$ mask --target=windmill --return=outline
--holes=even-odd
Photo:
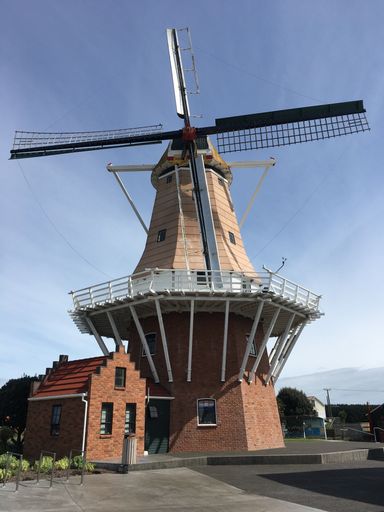
[[[152,396],[149,402],[159,413],[147,416],[147,449],[154,450],[155,445],[174,451],[249,449],[282,446],[281,431],[273,387],[305,326],[320,316],[318,295],[268,270],[256,273],[245,251],[229,191],[232,178],[231,167],[220,155],[225,153],[289,145],[361,132],[369,129],[361,100],[216,119],[213,126],[192,127],[189,105],[179,34],[176,29],[167,29],[167,36],[177,113],[184,123],[183,129],[161,132],[161,125],[105,132],[51,133],[16,132],[11,158],[27,158],[94,150],[169,142],[167,150],[156,165],[142,166],[142,170],[152,170],[151,180],[157,191],[150,227],[140,220],[148,235],[144,252],[133,274],[72,293],[74,305],[71,315],[81,332],[93,334],[104,354],[109,353],[102,336],[113,338],[117,346],[128,340],[130,355],[145,376],[164,386],[172,396],[172,406]],[[132,203],[117,174],[133,166],[108,166],[108,170],[114,173],[128,199]],[[257,164],[268,170],[275,162],[270,160]],[[271,338],[277,339],[268,355],[267,346]],[[217,151],[208,138],[217,135]],[[158,419],[163,418],[165,423],[159,428]],[[192,44],[186,50],[191,52],[194,71]]]

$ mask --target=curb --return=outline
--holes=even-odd
[[[369,460],[384,460],[384,448],[376,448],[372,449],[364,449],[316,454],[257,455],[207,456],[172,459],[168,461],[145,462],[137,464],[129,465],[128,471],[138,471],[149,470],[170,469],[182,467],[191,467],[211,465],[283,465],[290,464],[294,465],[309,464],[340,464],[364,461]],[[103,469],[123,473],[123,466],[119,463],[99,462],[95,461],[96,469]]]

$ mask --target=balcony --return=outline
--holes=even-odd
[[[183,295],[193,296],[236,297],[255,297],[259,295],[265,298],[270,297],[274,300],[280,300],[297,307],[301,307],[314,314],[318,313],[319,308],[320,296],[277,274],[265,271],[253,274],[229,271],[150,269],[142,272],[71,292],[75,312],[97,309],[121,302],[127,302],[149,296],[163,295],[175,297]]]

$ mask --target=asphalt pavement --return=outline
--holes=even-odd
[[[196,471],[241,489],[250,495],[260,495],[289,502],[308,506],[331,512],[384,512],[384,461],[363,461],[363,462],[343,464],[321,464],[289,465],[207,466],[196,468]]]
[[[130,473],[126,475],[116,474],[91,475],[86,477],[84,485],[79,486],[79,478],[73,478],[66,484],[64,480],[55,482],[50,490],[48,480],[44,480],[38,485],[30,482],[21,484],[17,492],[13,492],[14,486],[10,483],[0,490],[0,512],[71,512],[75,511],[88,512],[195,512],[199,511],[210,512],[283,512],[316,512],[316,509],[286,502],[272,498],[251,494],[229,484],[187,468],[176,469],[152,470]]]

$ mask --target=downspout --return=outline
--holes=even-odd
[[[86,401],[85,399],[86,393],[83,393],[81,398],[83,403],[85,404],[84,415],[83,429],[82,444],[82,454],[84,458],[85,452],[85,447],[86,435],[87,423],[88,403],[87,399]]]

